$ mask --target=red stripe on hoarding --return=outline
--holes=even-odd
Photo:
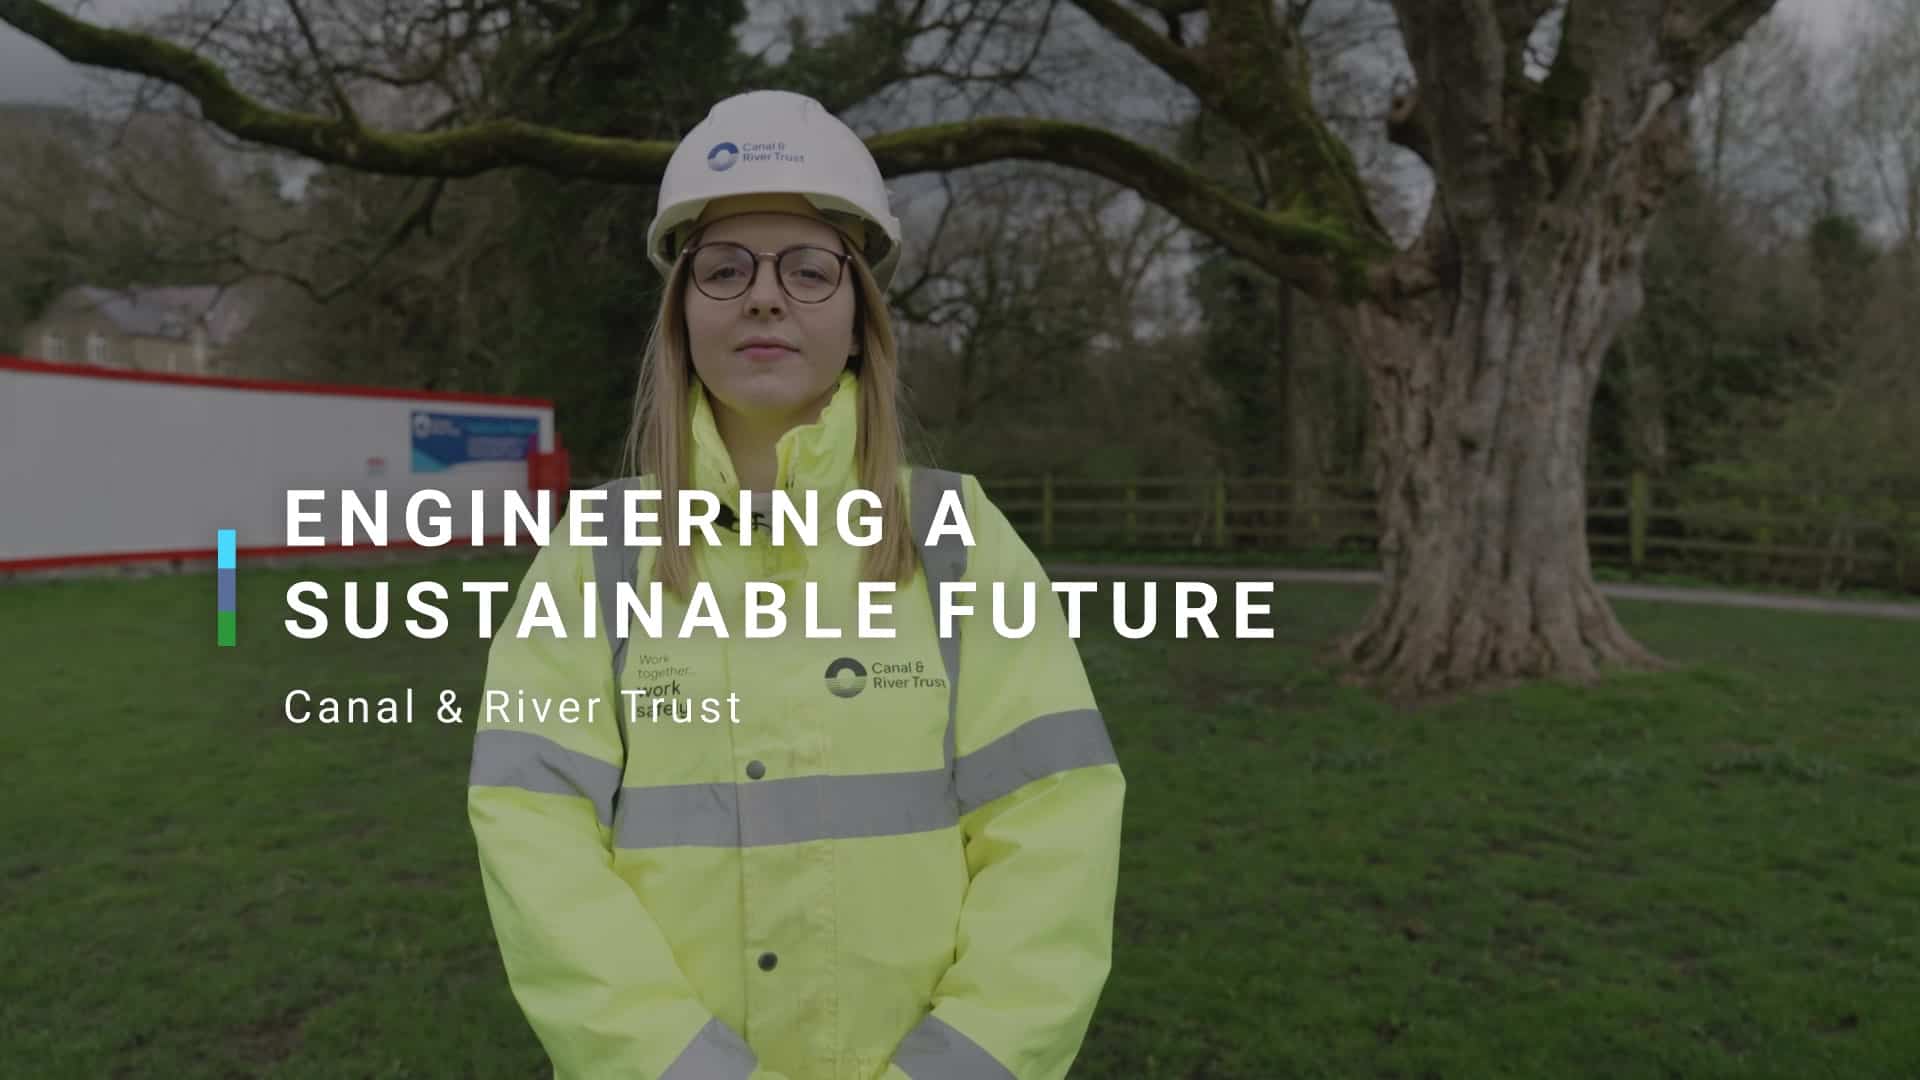
[[[217,560],[217,549],[205,548],[37,557],[24,559],[0,560],[0,572],[65,568],[78,566],[170,561]],[[504,536],[484,537],[481,545],[473,545],[469,539],[455,541],[433,548],[403,538],[384,545],[361,543],[346,545],[259,547],[239,547],[236,553],[237,559],[313,554],[320,555],[371,551],[394,548],[432,550],[468,548],[473,549],[494,548],[506,553],[532,544],[531,540],[523,538],[510,549],[504,542]]]
[[[235,377],[188,375],[134,371],[76,364],[59,363],[0,355],[0,370],[140,382],[326,396],[458,402],[497,405],[513,405],[552,409],[554,403],[548,399],[476,393],[297,382]]]

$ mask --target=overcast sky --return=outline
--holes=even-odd
[[[0,101],[70,101],[85,87],[86,72],[32,39],[0,23]],[[1857,11],[1871,0],[1780,0],[1779,11],[1829,40],[1839,36]],[[93,21],[117,21],[138,14],[173,9],[182,5],[176,0],[65,0],[58,5],[67,10],[83,10]]]

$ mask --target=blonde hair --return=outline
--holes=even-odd
[[[855,328],[863,346],[853,361],[858,375],[857,433],[855,455],[859,486],[880,496],[882,540],[864,550],[860,574],[868,580],[905,583],[918,567],[899,473],[906,456],[899,388],[897,345],[885,298],[857,245],[848,246],[853,256],[848,262],[856,289]],[[684,305],[691,237],[673,263],[644,353],[622,462],[630,476],[651,476],[662,495],[657,514],[661,537],[678,537],[677,497],[691,480],[691,418],[688,403],[694,376]],[[696,576],[693,550],[668,541],[655,549],[654,576],[668,590],[686,599]]]

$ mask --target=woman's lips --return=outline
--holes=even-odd
[[[743,347],[737,351],[748,359],[762,360],[770,360],[792,355],[794,351],[785,347],[773,345],[753,345]]]

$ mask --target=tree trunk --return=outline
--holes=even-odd
[[[1275,455],[1283,464],[1287,496],[1286,535],[1290,543],[1318,547],[1322,541],[1315,526],[1320,522],[1324,483],[1320,468],[1319,427],[1331,403],[1315,391],[1308,369],[1317,359],[1310,356],[1299,327],[1299,316],[1306,308],[1291,285],[1283,281],[1274,284],[1276,309],[1279,315],[1277,353],[1281,362],[1272,382],[1274,395],[1285,404],[1273,421]]]
[[[1402,698],[1420,698],[1541,677],[1589,683],[1608,668],[1657,668],[1662,663],[1627,634],[1594,584],[1586,535],[1586,468],[1590,410],[1606,348],[1639,304],[1639,256],[1645,241],[1611,209],[1595,206],[1576,211],[1551,208],[1532,218],[1532,229],[1491,227],[1440,302],[1391,313],[1369,302],[1333,314],[1340,331],[1367,367],[1374,420],[1375,469],[1385,583],[1362,626],[1333,646],[1353,677]]]

